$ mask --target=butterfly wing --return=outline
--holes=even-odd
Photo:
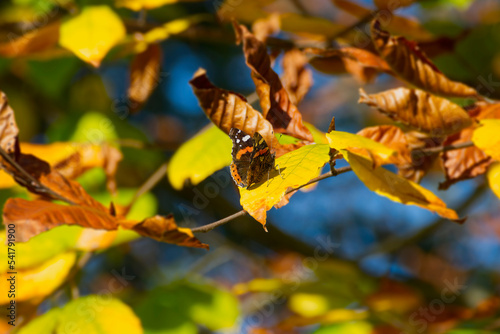
[[[271,153],[270,149],[265,140],[260,134],[256,132],[253,137],[253,152],[254,152],[248,171],[247,180],[247,184],[249,185],[260,182],[265,174],[266,176],[270,170],[274,169],[275,161],[275,156]]]
[[[230,167],[232,177],[236,184],[241,187],[248,187],[248,172],[253,158],[254,152],[254,141],[250,135],[241,130],[233,128],[228,132],[233,144],[232,150],[232,154],[233,162]]]

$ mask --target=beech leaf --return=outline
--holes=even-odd
[[[7,57],[19,57],[35,55],[47,50],[51,49],[57,45],[59,38],[59,31],[61,23],[56,21],[32,30],[12,40],[9,37],[9,41],[0,44],[0,55]]]
[[[0,91],[0,147],[9,154],[17,154],[16,149],[17,141],[19,130],[15,119],[15,115],[13,110],[10,106],[7,99],[6,94]]]
[[[473,143],[485,153],[485,154],[498,161],[500,161],[500,119],[484,119],[479,122],[481,126],[476,129],[473,133],[472,138]]]
[[[403,87],[369,95],[361,88],[359,103],[364,103],[377,108],[381,112],[393,119],[408,125],[420,131],[436,136],[443,136],[455,133],[472,124],[472,120],[464,109],[448,100],[417,89],[408,89]]]
[[[313,83],[312,73],[306,66],[308,62],[306,56],[299,50],[293,49],[284,53],[282,61],[283,73],[282,77],[284,86],[289,95],[292,103],[296,104],[300,102],[308,92]]]
[[[108,51],[124,38],[126,34],[125,27],[120,17],[107,6],[90,6],[84,8],[79,14],[63,23],[60,30],[60,37],[59,41],[60,45],[73,52],[79,58],[97,68]]]
[[[130,9],[134,11],[147,10],[154,9],[166,5],[185,2],[199,2],[203,0],[115,0],[116,7],[124,7]]]
[[[297,187],[306,183],[317,176],[318,170],[328,162],[330,158],[328,145],[322,144],[313,144],[301,147],[276,159],[275,164],[280,168],[278,173],[278,168],[270,173],[269,179],[265,178],[260,182],[249,188],[239,188],[241,198],[240,202],[244,210],[248,213],[265,227],[266,223],[267,211],[280,202],[288,189]]]
[[[388,32],[381,29],[379,21],[374,20],[372,24],[371,33],[373,42],[382,57],[400,77],[416,87],[423,89],[439,95],[461,97],[478,97],[477,91],[470,87],[462,83],[453,81],[449,79],[442,73],[436,67],[419,48],[415,42],[409,41],[403,37],[393,37]]]
[[[487,178],[490,188],[496,196],[500,199],[500,162],[495,162],[489,166],[487,173]]]
[[[132,62],[130,72],[130,86],[128,90],[128,95],[130,102],[130,109],[131,113],[136,113],[145,103],[159,83],[160,73],[160,65],[162,57],[161,49],[158,44],[152,44],[147,47],[147,49],[135,56]]]
[[[452,220],[458,221],[459,217],[455,211],[446,207],[445,203],[430,191],[415,183],[405,179],[381,167],[373,168],[372,162],[364,157],[345,150],[340,151],[344,157],[349,163],[355,173],[365,186],[379,195],[387,198],[393,201],[407,205],[415,205],[436,213],[442,217]]]
[[[247,65],[252,71],[251,75],[256,87],[264,117],[270,122],[276,132],[284,133],[302,139],[313,142],[313,138],[310,132],[305,126],[302,121],[302,116],[296,106],[292,102],[286,90],[283,86],[278,75],[272,70],[270,59],[267,53],[266,45],[249,32],[246,27],[235,23],[234,27],[237,37],[237,43],[242,42]]]

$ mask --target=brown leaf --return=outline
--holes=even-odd
[[[252,71],[252,78],[256,86],[257,93],[260,99],[260,103],[264,116],[272,125],[275,131],[288,134],[301,139],[313,142],[313,137],[309,130],[305,127],[302,121],[302,116],[295,105],[291,101],[277,74],[272,70],[270,61],[265,44],[260,41],[251,34],[246,27],[235,23],[234,27],[237,37],[237,43],[243,42],[243,48],[247,65]]]
[[[500,103],[491,104],[484,102],[480,102],[476,103],[470,111],[469,109],[469,115],[474,118],[479,120],[486,119],[500,119]]]
[[[439,189],[444,190],[448,188],[455,183],[459,181],[476,177],[485,173],[492,162],[492,159],[481,150],[475,146],[474,146],[444,152],[441,157],[445,173],[446,181],[439,183]],[[443,145],[449,145],[458,144],[470,141],[475,127],[469,127],[456,134],[451,135],[444,141]]]
[[[441,145],[443,138],[430,136],[416,131],[405,132],[405,136],[408,143],[409,152],[415,152],[411,158],[411,164],[404,166],[400,166],[398,174],[405,178],[418,183],[427,173],[433,166],[438,156],[437,154],[428,155],[421,152],[421,150],[435,147]]]
[[[282,64],[283,68],[283,77],[282,75],[283,85],[288,93],[292,103],[297,104],[302,100],[309,90],[313,83],[312,73],[306,66],[308,62],[307,57],[299,50],[293,49],[284,53]]]
[[[13,109],[9,105],[6,95],[0,91],[0,147],[4,150],[9,154],[16,154],[17,147],[17,143],[19,130],[17,126]]]
[[[256,131],[264,137],[269,146],[277,147],[277,141],[274,135],[272,125],[257,111],[248,103],[245,98],[237,93],[218,88],[211,83],[206,75],[205,69],[198,69],[190,83],[194,92],[198,99],[201,107],[209,119],[218,127],[228,135],[231,128],[237,128],[242,130],[252,136]]]
[[[372,40],[380,54],[400,77],[410,83],[420,88],[440,95],[462,97],[478,97],[477,91],[470,87],[464,84],[450,80],[443,74],[436,67],[419,48],[415,42],[410,41],[403,37],[393,37],[388,32],[381,29],[379,21],[374,20],[371,28]]]
[[[33,30],[21,36],[17,36],[13,34],[9,37],[9,41],[0,44],[0,55],[7,57],[17,57],[33,55],[52,48],[58,44],[59,36],[60,22],[57,21]]]
[[[160,66],[162,55],[160,46],[157,44],[150,44],[146,50],[136,55],[132,62],[130,72],[130,86],[128,90],[128,96],[130,101],[131,113],[135,113],[142,107],[158,84],[159,82]]]
[[[172,243],[181,246],[210,249],[208,245],[200,242],[197,238],[195,238],[192,232],[189,228],[182,228],[178,227],[172,215],[165,217],[157,215],[133,225],[132,229],[140,234],[162,242]]]
[[[378,56],[366,50],[352,47],[343,47],[333,50],[306,49],[308,51],[319,55],[319,57],[314,57],[310,60],[310,64],[318,70],[325,73],[337,74],[347,72],[353,75],[360,83],[368,83],[373,81],[379,72],[392,73],[392,72],[388,64]],[[337,72],[342,68],[344,72]],[[341,60],[342,66],[338,65]]]
[[[473,122],[464,109],[448,100],[417,89],[398,88],[375,94],[367,95],[363,89],[360,89],[360,96],[359,103],[364,103],[377,108],[381,112],[395,120],[399,121],[421,131],[425,132],[434,136],[443,136],[455,133],[470,125]]]
[[[280,14],[274,13],[268,16],[268,17],[256,20],[254,22],[252,25],[252,30],[256,38],[264,42],[267,38],[269,36],[280,31],[281,20],[280,19]]]
[[[387,22],[387,28],[393,31],[404,34],[420,41],[426,41],[432,39],[433,35],[428,31],[415,19],[398,16],[384,10],[376,12],[347,0],[332,0],[335,6],[344,11],[361,20],[364,20],[379,16]],[[405,6],[407,1],[401,1],[390,1],[389,6],[394,7]],[[387,19],[387,14],[389,14],[390,19]]]

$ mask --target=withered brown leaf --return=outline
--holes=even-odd
[[[297,104],[302,100],[309,90],[313,83],[312,72],[306,66],[308,62],[307,57],[299,50],[293,49],[288,51],[284,54],[282,62],[283,72],[282,80],[285,88],[288,93],[292,103]]]
[[[249,32],[245,26],[234,23],[234,27],[237,37],[237,43],[243,43],[243,49],[247,65],[252,71],[251,75],[256,87],[264,117],[271,123],[275,131],[286,134],[309,141],[313,142],[313,136],[303,123],[301,114],[297,108],[292,102],[281,82],[279,76],[272,70],[270,59],[267,53],[266,45]]]
[[[417,44],[401,36],[391,36],[388,32],[381,29],[381,25],[378,20],[374,20],[371,27],[372,40],[380,54],[397,74],[403,79],[412,84],[420,88],[434,93],[439,95],[461,97],[478,97],[477,91],[465,84],[448,79],[427,57],[419,48]]]
[[[13,109],[9,106],[8,100],[5,94],[0,91],[0,147],[9,154],[15,154],[18,149],[18,136],[19,130],[17,126]]]
[[[361,88],[359,103],[364,103],[377,108],[381,112],[394,119],[433,136],[445,136],[457,132],[471,124],[472,120],[464,109],[448,100],[417,89],[398,88],[378,93],[369,95]]]
[[[130,102],[130,109],[131,113],[136,113],[141,108],[158,85],[160,76],[160,67],[162,55],[160,46],[157,44],[150,44],[146,49],[146,50],[136,55],[132,62],[130,72],[130,86],[128,90],[128,95]]]

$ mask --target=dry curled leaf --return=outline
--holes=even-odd
[[[312,73],[306,66],[308,62],[306,56],[299,50],[293,49],[284,53],[282,63],[283,69],[283,73],[282,77],[283,85],[288,93],[292,103],[297,104],[302,100],[309,90],[313,83]]]
[[[279,76],[272,70],[270,61],[265,44],[258,40],[254,35],[250,33],[246,27],[235,23],[234,27],[237,37],[237,43],[242,42],[247,65],[252,71],[251,75],[256,87],[264,117],[269,121],[277,132],[288,134],[301,139],[313,142],[312,135],[302,122],[302,116],[296,106],[292,102],[281,82]]]
[[[388,162],[393,163],[397,166],[411,164],[411,156],[405,134],[400,128],[390,125],[383,125],[379,126],[364,128],[356,134],[380,143],[396,151],[396,155],[391,156]]]
[[[57,45],[59,38],[60,21],[56,21],[51,23],[30,31],[25,34],[18,36],[12,33],[9,34],[9,40],[0,44],[0,55],[7,57],[19,57],[32,55],[51,49]]]
[[[280,27],[281,23],[280,16],[279,14],[274,13],[265,18],[258,19],[253,22],[252,26],[252,30],[256,38],[262,41],[266,41],[267,37],[280,31]]]
[[[132,62],[130,72],[130,86],[128,90],[128,95],[130,102],[131,113],[135,113],[142,107],[158,84],[159,83],[161,56],[161,47],[157,44],[150,44],[146,50],[136,55]]]
[[[443,136],[455,133],[470,125],[473,122],[464,109],[448,100],[417,89],[398,88],[375,94],[367,95],[363,89],[360,89],[360,96],[359,103],[364,103],[377,108],[381,112],[396,120],[408,125],[420,131],[436,136]]]
[[[15,154],[17,145],[19,129],[18,129],[13,109],[9,106],[8,100],[5,94],[0,91],[0,146],[3,150],[9,154]]]
[[[372,39],[379,53],[397,74],[403,79],[419,88],[432,92],[439,95],[461,97],[478,97],[477,91],[470,87],[462,83],[453,81],[447,78],[427,57],[420,49],[416,43],[408,40],[401,36],[395,37],[391,36],[388,32],[381,29],[379,20],[374,20],[371,29]]]
[[[423,152],[426,149],[433,148],[441,145],[443,138],[441,137],[433,137],[417,131],[410,131],[405,133],[405,136],[408,143],[408,149],[412,152],[411,159],[411,164],[404,166],[400,166],[398,174],[405,178],[418,183],[427,173],[433,166],[439,154],[427,154]]]
[[[277,147],[277,142],[274,136],[272,125],[257,111],[248,103],[245,98],[237,93],[222,89],[215,86],[210,82],[204,69],[198,69],[190,83],[194,92],[198,99],[201,107],[209,119],[218,127],[228,135],[231,128],[237,128],[252,136],[256,131],[262,136],[270,146]]]
[[[305,50],[318,56],[311,58],[310,63],[316,70],[329,74],[338,74],[347,72],[351,74],[361,83],[368,83],[373,81],[379,72],[391,73],[392,72],[388,64],[376,54],[366,50],[353,47],[340,47],[342,48],[330,50],[310,49]]]
[[[441,156],[446,179],[445,181],[439,184],[439,189],[443,190],[448,188],[453,184],[459,181],[475,177],[484,174],[487,170],[492,161],[484,152],[475,146],[468,147],[444,152]],[[458,144],[468,142],[472,139],[472,135],[474,131],[474,127],[470,127],[448,137],[443,143],[444,146]]]

